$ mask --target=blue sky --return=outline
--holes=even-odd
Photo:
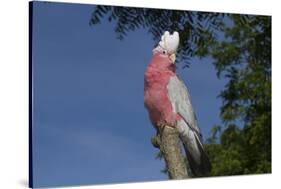
[[[113,25],[107,22],[91,27],[89,21],[94,5],[88,5],[48,3],[36,2],[34,6],[33,29],[33,107],[33,158],[34,186],[80,185],[148,181],[168,179],[160,170],[164,167],[164,162],[155,159],[156,149],[150,144],[150,138],[156,134],[149,121],[148,116],[143,104],[143,83],[144,71],[152,56],[152,50],[155,45],[151,36],[146,31],[141,29],[130,33],[123,41],[117,40],[113,29]],[[188,86],[203,135],[206,139],[212,126],[219,123],[219,109],[221,102],[217,97],[225,82],[217,79],[214,68],[209,59],[199,60],[194,58],[189,68],[183,70],[179,68],[178,73]]]

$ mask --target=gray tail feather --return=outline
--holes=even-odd
[[[197,177],[203,176],[207,176],[209,172],[210,174],[211,168],[211,164],[209,159],[208,156],[203,148],[201,141],[199,139],[196,134],[194,134],[195,136],[197,148],[199,149],[200,153],[200,160],[196,160],[192,154],[192,152],[188,146],[189,143],[187,142],[182,138],[183,144],[188,162],[190,168],[193,175]]]

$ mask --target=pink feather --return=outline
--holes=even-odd
[[[145,72],[144,100],[147,111],[148,109],[150,119],[154,126],[157,126],[157,124],[167,124],[171,126],[175,126],[177,118],[177,114],[173,112],[173,108],[168,96],[167,85],[171,77],[175,76],[175,66],[169,58],[169,57],[160,53],[157,53],[153,55],[152,59]]]

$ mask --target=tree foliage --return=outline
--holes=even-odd
[[[211,176],[248,174],[259,173],[271,173],[271,17],[265,16],[242,15],[188,11],[121,7],[103,6],[95,6],[90,23],[94,25],[106,19],[110,22],[114,22],[115,26],[115,31],[119,39],[123,39],[128,33],[139,28],[143,28],[147,29],[148,33],[152,34],[153,40],[158,41],[163,31],[178,31],[181,39],[178,53],[179,61],[185,61],[187,66],[189,63],[189,58],[194,56],[203,57],[211,57],[219,78],[227,79],[227,83],[218,96],[223,101],[220,112],[221,124],[214,126],[205,146],[212,163]]]
[[[232,26],[224,26],[223,28],[225,39],[221,41],[217,40],[209,47],[208,52],[215,59],[214,63],[219,77],[223,76],[227,78],[228,82],[219,95],[222,100],[221,115],[221,119],[224,125],[224,131],[219,135],[220,143],[216,144],[212,142],[206,145],[211,157],[213,165],[212,175],[228,175],[239,174],[262,173],[271,173],[271,18],[264,16],[249,16],[245,21],[238,15],[230,15]]]
[[[122,40],[129,32],[134,31],[139,28],[145,28],[151,34],[154,41],[158,43],[163,31],[178,31],[180,35],[180,45],[177,53],[177,57],[180,62],[185,62],[185,66],[189,66],[189,58],[195,56],[198,51],[206,48],[204,41],[210,41],[215,35],[212,31],[219,28],[222,24],[221,21],[225,14],[218,13],[196,12],[173,10],[155,9],[127,7],[109,6],[97,6],[93,12],[90,22],[91,25],[95,25],[105,20],[115,23],[115,29],[114,29],[118,39]]]

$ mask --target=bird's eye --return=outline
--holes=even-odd
[[[162,51],[163,54],[167,54],[167,51],[165,50]]]

